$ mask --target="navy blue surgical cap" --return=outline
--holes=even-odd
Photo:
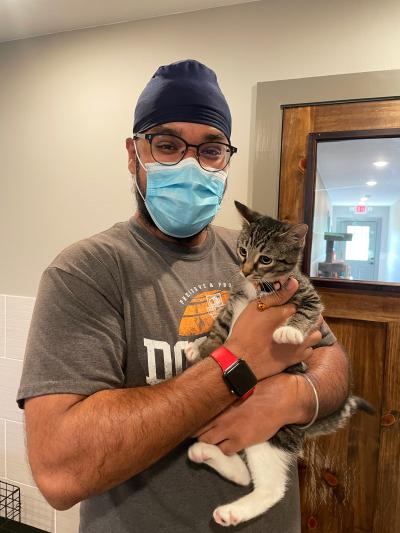
[[[144,89],[139,98],[135,110],[133,132],[138,133],[145,131],[154,126],[170,122],[189,122],[205,124],[215,127],[224,133],[229,140],[231,135],[231,114],[227,103],[219,87],[215,73],[205,65],[195,60],[186,60],[159,67]]]

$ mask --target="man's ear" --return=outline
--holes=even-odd
[[[136,174],[136,154],[135,145],[132,138],[127,138],[126,141],[126,147],[128,154],[128,167],[129,171],[132,175]]]
[[[234,202],[237,209],[240,214],[243,218],[245,222],[249,224],[258,220],[261,216],[260,214],[252,210],[245,205],[235,200]]]

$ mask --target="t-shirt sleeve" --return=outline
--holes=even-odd
[[[312,348],[316,348],[330,346],[337,342],[337,339],[325,321],[323,321],[322,326],[321,324],[320,330],[322,337],[321,341],[316,345]]]
[[[24,408],[24,399],[45,394],[66,393],[89,395],[104,389],[120,388],[124,387],[124,370],[126,354],[126,340],[124,320],[121,311],[109,295],[95,284],[88,282],[89,277],[84,278],[51,265],[42,274],[27,341],[21,380],[17,396],[17,402],[20,408]]]

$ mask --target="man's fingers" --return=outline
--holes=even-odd
[[[206,442],[210,444],[214,444],[215,445],[220,443],[222,439],[221,440],[220,432],[216,429],[212,429],[208,431],[200,435],[199,434],[198,440],[202,442]]]
[[[268,309],[268,319],[271,325],[276,323],[276,327],[285,323],[288,318],[293,315],[296,311],[296,306],[293,304],[287,304],[277,307],[272,307]]]
[[[297,280],[293,278],[289,278],[287,282],[277,291],[266,295],[261,298],[261,300],[267,307],[280,306],[284,304],[294,295],[298,288],[298,284]]]
[[[302,361],[307,361],[308,358],[313,354],[313,350],[312,347],[308,347],[304,352],[302,357]]]
[[[317,344],[321,341],[322,337],[321,332],[318,330],[316,330],[309,334],[305,340],[306,346],[309,347],[313,346]]]
[[[225,440],[217,445],[219,446],[219,447],[222,452],[226,455],[232,455],[240,450],[240,447],[235,446],[235,444],[230,440]]]
[[[322,325],[324,321],[323,316],[320,314],[318,319],[315,324],[315,329],[319,329]]]

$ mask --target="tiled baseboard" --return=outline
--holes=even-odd
[[[43,530],[39,529],[17,522],[6,519],[0,517],[0,533],[48,533]]]

